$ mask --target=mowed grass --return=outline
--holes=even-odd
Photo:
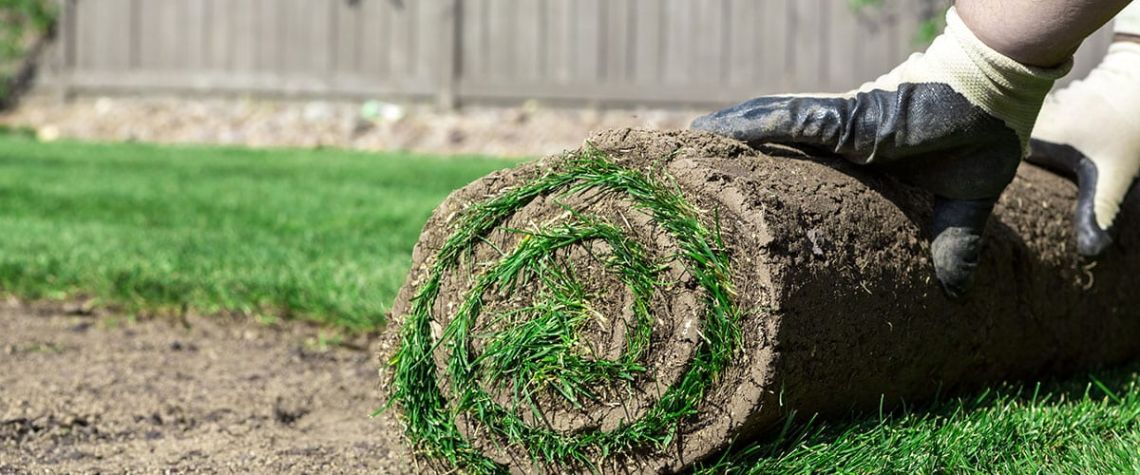
[[[754,475],[778,473],[799,474],[821,473],[958,474],[1140,474],[1140,361],[1126,366],[1063,379],[1049,379],[1036,383],[1005,384],[972,394],[956,395],[937,403],[839,421],[802,423],[785,428],[781,434],[759,443],[748,444],[697,471],[699,475],[727,473]]]
[[[489,172],[516,164],[508,160],[475,157],[443,158],[393,153],[364,153],[328,150],[254,150],[234,148],[66,143],[42,144],[26,138],[0,135],[0,292],[29,299],[64,299],[87,295],[102,304],[123,306],[132,311],[169,313],[187,310],[203,313],[236,312],[264,318],[294,318],[320,322],[342,330],[368,331],[381,324],[410,265],[412,248],[430,212],[452,191]]]
[[[25,298],[57,299],[83,295],[140,312],[240,312],[259,317],[304,319],[351,331],[372,330],[383,320],[410,263],[411,249],[428,214],[449,192],[492,170],[513,166],[514,162],[488,158],[436,158],[395,153],[373,154],[351,152],[61,143],[41,145],[27,138],[0,135],[0,292]],[[792,425],[781,436],[748,446],[707,467],[709,473],[1140,473],[1140,363],[1121,368],[1039,384],[1004,385],[927,406],[851,420]]]

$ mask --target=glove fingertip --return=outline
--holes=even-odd
[[[1079,184],[1078,199],[1074,222],[1078,253],[1083,256],[1093,258],[1102,255],[1113,242],[1112,235],[1110,231],[1101,227],[1100,222],[1097,218],[1096,193],[1099,176],[1099,171],[1096,165],[1089,159],[1083,155],[1075,169]]]
[[[941,284],[947,296],[952,299],[962,299],[973,286],[975,274],[980,253],[981,235],[961,228],[954,228],[942,233],[936,237],[931,246],[936,276]]]
[[[996,199],[970,200],[957,200],[937,197],[934,208],[933,218],[934,238],[930,245],[936,275],[947,296],[952,299],[962,299],[974,285],[974,277],[980,261],[986,224],[992,212]]]
[[[1104,254],[1113,242],[1112,234],[1107,230],[1101,228],[1098,223],[1093,210],[1094,206],[1084,204],[1083,196],[1080,204],[1079,202],[1074,224],[1077,243],[1077,251],[1082,256],[1092,258],[1098,257]]]

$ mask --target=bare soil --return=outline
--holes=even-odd
[[[106,141],[131,141],[176,144],[215,144],[260,147],[330,147],[371,151],[396,150],[445,154],[486,154],[502,156],[545,156],[576,148],[594,131],[628,127],[652,129],[683,129],[701,112],[652,109],[611,110],[550,108],[534,102],[518,107],[466,107],[457,111],[439,111],[429,106],[386,104],[382,116],[367,115],[365,105],[357,102],[301,101],[262,99],[151,97],[81,97],[64,103],[45,95],[26,95],[15,109],[0,114],[0,126],[33,128],[40,140],[71,139]]]
[[[0,301],[0,458],[0,473],[409,473],[412,468],[397,423],[388,415],[369,417],[379,407],[377,361],[365,348],[319,346],[316,330],[291,325],[279,328],[226,318],[144,319],[129,320],[71,305],[28,305]]]

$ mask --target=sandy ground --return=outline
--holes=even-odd
[[[81,97],[65,102],[43,94],[25,97],[16,109],[0,113],[0,125],[32,128],[42,140],[68,139],[189,144],[217,144],[262,147],[330,147],[373,151],[396,150],[448,154],[486,154],[504,156],[542,156],[576,148],[594,131],[619,128],[675,129],[686,128],[695,116],[708,112],[649,109],[561,109],[532,102],[516,107],[466,107],[456,111],[441,111],[426,105],[391,104],[373,101],[354,102],[298,101],[246,98],[112,97]]]
[[[323,348],[315,344],[316,331],[293,326],[283,329],[219,318],[156,319],[133,322],[72,306],[25,305],[0,301],[0,462],[0,474],[21,473],[406,473],[413,470],[396,422],[388,416],[368,417],[379,406],[377,364],[367,349]]]

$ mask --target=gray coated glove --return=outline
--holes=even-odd
[[[970,289],[981,251],[984,228],[999,196],[1012,179],[1027,147],[1032,127],[1044,99],[1056,79],[1067,73],[1070,65],[1049,69],[1027,67],[985,46],[950,9],[946,32],[937,38],[925,53],[914,55],[892,72],[843,95],[814,94],[761,97],[697,119],[691,127],[743,140],[751,144],[776,143],[822,148],[860,164],[873,165],[936,194],[933,216],[932,258],[937,276],[949,296],[959,298]]]

